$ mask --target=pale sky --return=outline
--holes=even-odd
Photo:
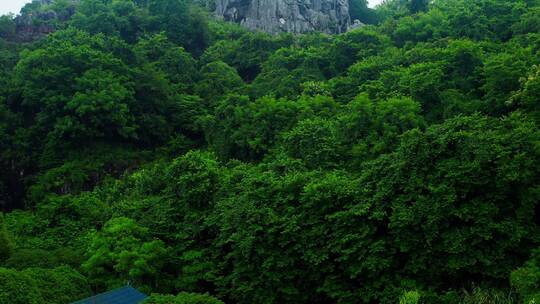
[[[24,5],[25,4],[31,2],[31,0],[0,0],[0,15],[2,15],[10,13],[18,14],[20,10]]]
[[[18,14],[23,5],[29,2],[31,2],[31,0],[0,0],[0,15],[2,15],[10,13]],[[382,2],[382,0],[369,0],[369,6],[372,7]]]
[[[368,1],[369,7],[373,7],[378,4],[379,4],[384,0],[370,0]]]

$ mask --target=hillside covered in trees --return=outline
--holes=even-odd
[[[0,271],[0,304],[64,304],[129,283],[153,297],[145,303],[215,304],[444,303],[540,303],[540,0],[388,0],[373,10],[362,0],[350,0],[351,16],[368,25],[335,36],[319,33],[272,35],[248,30],[213,18],[214,0],[37,0],[23,8],[20,16],[0,16]]]

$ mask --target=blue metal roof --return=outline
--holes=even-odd
[[[148,297],[148,296],[140,292],[134,288],[130,286],[125,287],[121,288],[110,291],[85,299],[71,303],[74,304],[138,304]]]

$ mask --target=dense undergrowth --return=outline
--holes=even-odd
[[[57,31],[32,43],[18,41],[14,16],[0,17],[0,206],[5,212],[0,218],[0,304],[65,303],[130,283],[145,292],[155,294],[148,303],[420,303],[540,303],[540,66],[540,3],[535,0],[487,0],[389,1],[372,11],[362,1],[354,2],[356,14],[372,24],[337,36],[318,34],[272,36],[213,20],[207,10],[213,4],[178,0],[57,0],[48,5],[28,4],[22,13],[56,11],[58,19],[34,21],[51,24]]]

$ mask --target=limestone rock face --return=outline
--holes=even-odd
[[[238,23],[250,29],[262,30],[267,32],[276,34],[281,32],[302,33],[314,31],[319,31],[327,33],[341,33],[347,31],[350,25],[350,20],[348,0],[216,0],[216,15],[223,18],[224,20]]]

